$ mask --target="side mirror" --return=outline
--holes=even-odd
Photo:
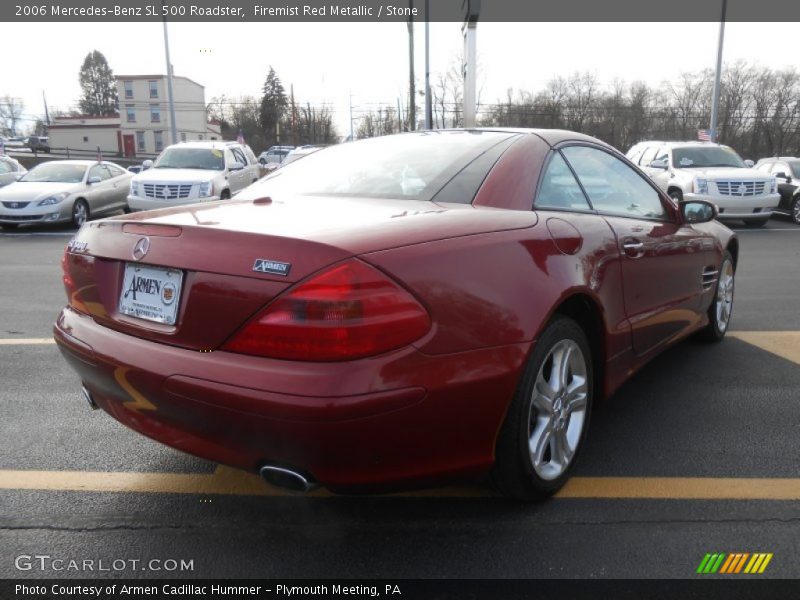
[[[668,167],[668,160],[666,159],[659,159],[657,160],[653,160],[649,165],[651,168],[662,169],[666,170]]]
[[[149,159],[142,162],[142,171],[147,170],[153,167],[153,163],[154,164],[152,160]]]
[[[776,179],[777,178],[786,180],[786,182],[790,182],[791,181],[791,177],[787,174],[784,172],[780,172],[775,174]]]
[[[94,184],[100,183],[102,181],[100,177],[98,176],[92,176],[87,180],[87,184],[91,185]]]
[[[754,161],[747,159],[748,160],[744,160],[744,164],[749,168],[752,168],[754,165]]]
[[[245,165],[238,161],[229,165],[229,171],[238,171],[244,169]]]
[[[691,201],[681,202],[680,207],[683,222],[689,224],[696,224],[708,222],[716,218],[718,214],[718,210],[716,206],[709,202],[701,200],[693,200]]]

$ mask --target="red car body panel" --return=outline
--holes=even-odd
[[[196,455],[252,471],[267,463],[294,467],[335,490],[374,490],[475,477],[491,469],[497,435],[535,340],[556,311],[577,299],[595,310],[600,328],[596,362],[603,394],[607,396],[663,348],[704,325],[714,290],[700,288],[703,266],[717,265],[733,234],[718,223],[683,226],[676,204],[661,194],[673,223],[608,218],[600,215],[531,210],[546,155],[562,142],[598,143],[585,135],[557,132],[523,132],[492,166],[471,204],[443,204],[425,201],[310,198],[230,202],[163,210],[90,223],[75,238],[85,245],[64,255],[72,297],[53,328],[60,349],[100,407],[124,424],[152,438]],[[411,345],[376,356],[341,362],[286,361],[220,351],[222,344],[273,299],[321,269],[357,255],[410,291],[431,315],[431,331]],[[146,264],[178,267],[186,273],[177,325],[142,322],[117,311],[123,269],[137,240],[146,234],[151,239]],[[292,263],[288,277],[253,272],[253,260],[260,257]],[[634,234],[644,241],[644,260],[632,260],[625,254],[624,237]]]

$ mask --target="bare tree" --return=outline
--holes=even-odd
[[[12,97],[7,94],[0,99],[0,123],[2,123],[2,128],[4,132],[13,136],[17,134],[17,125],[24,111],[24,104],[21,99]]]

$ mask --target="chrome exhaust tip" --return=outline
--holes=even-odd
[[[297,492],[308,492],[316,488],[318,484],[306,476],[296,471],[287,468],[270,465],[266,465],[261,467],[259,474],[266,482],[274,486]]]
[[[87,401],[89,405],[92,410],[96,410],[99,408],[94,400],[92,395],[86,387],[82,386],[81,391],[83,398]]]

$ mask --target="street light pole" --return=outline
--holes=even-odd
[[[480,10],[480,0],[464,0],[465,18],[462,30],[464,37],[464,56],[465,62],[463,66],[464,88],[463,98],[464,128],[475,127],[476,123],[477,51],[476,44],[477,26]]]
[[[177,132],[174,101],[173,92],[172,66],[170,59],[166,14],[164,14],[163,28],[164,34],[164,39],[167,73],[168,102],[170,115],[172,144],[177,144]],[[161,3],[163,11],[164,4],[164,0]]]
[[[429,33],[430,17],[429,13],[430,7],[430,0],[425,0],[425,87],[425,129],[429,131],[432,127],[432,102],[430,84],[430,64]]]
[[[717,126],[719,105],[720,85],[725,24],[727,0],[722,0],[722,9],[718,42],[716,70],[713,91],[710,130],[710,140],[717,143]]]

